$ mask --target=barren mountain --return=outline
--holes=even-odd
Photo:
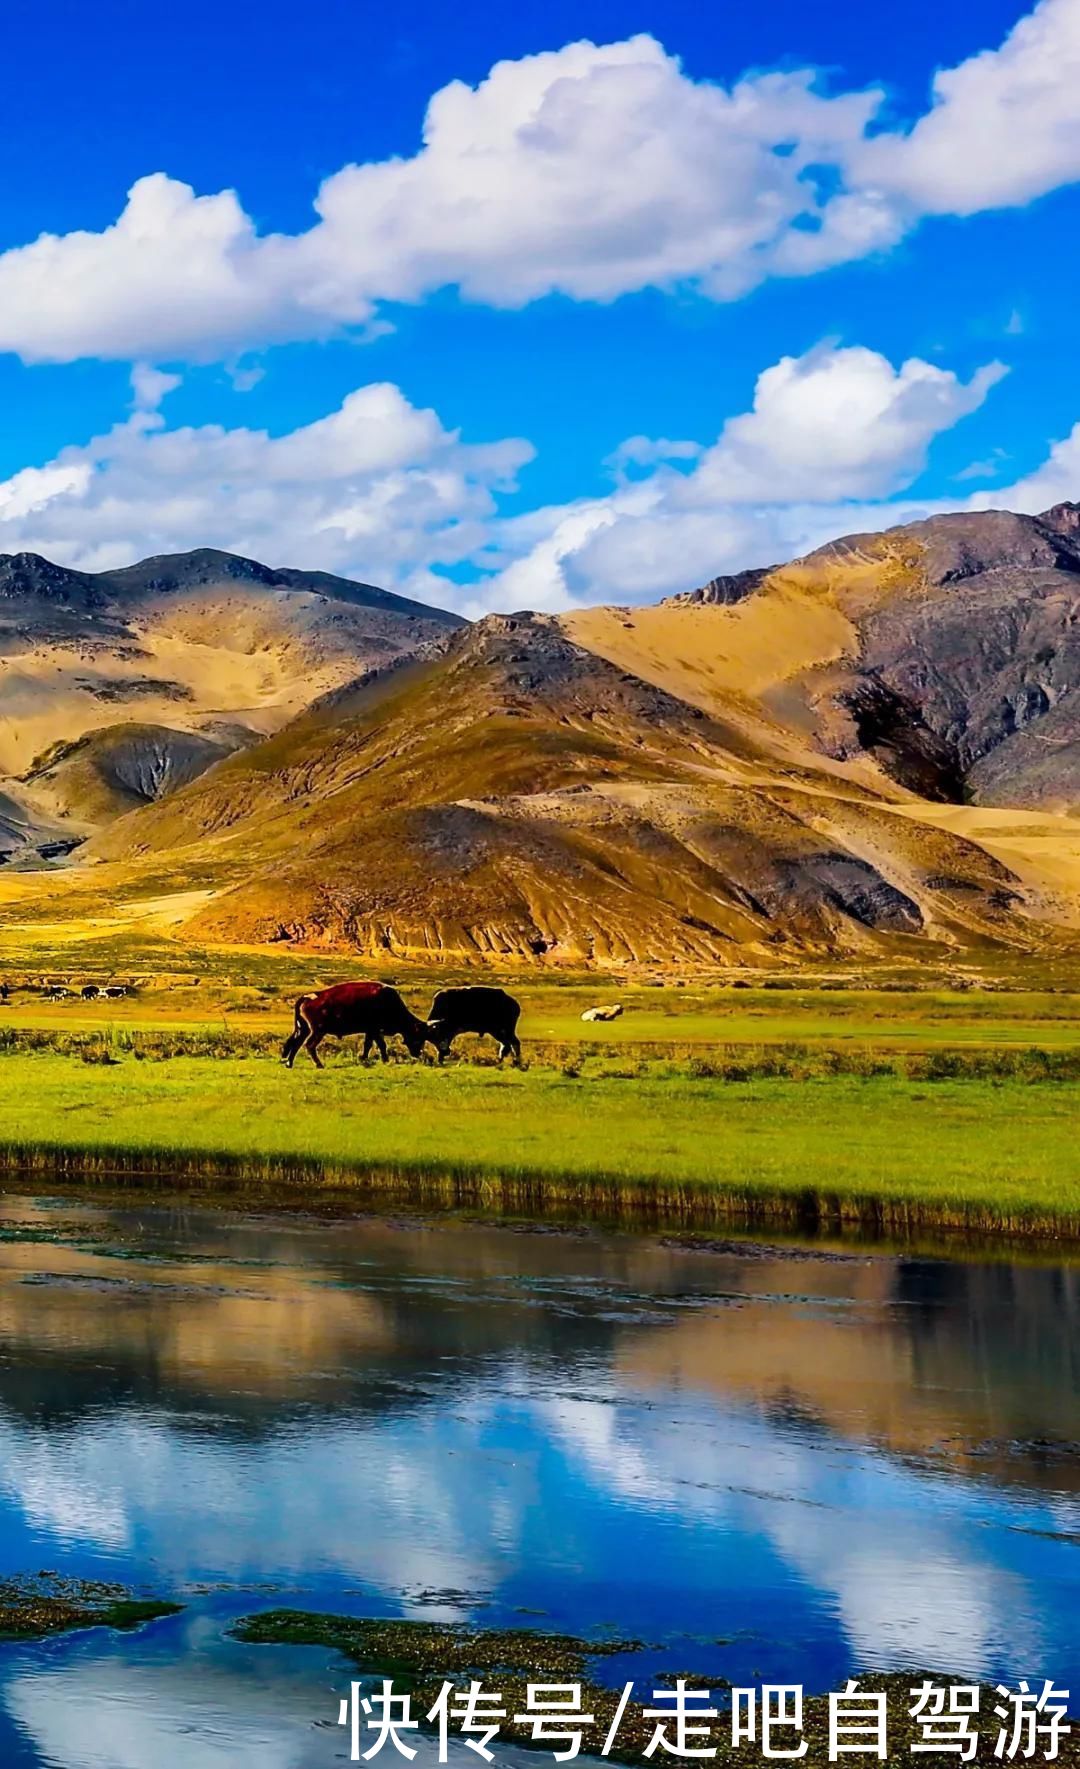
[[[58,741],[21,780],[28,802],[58,817],[96,827],[129,810],[157,801],[198,776],[237,745],[191,732],[132,722],[101,727],[72,742]]]
[[[818,658],[810,651],[763,696],[814,726],[822,749],[842,759],[867,752],[901,783],[932,799],[1071,810],[1080,803],[1080,522],[1080,506],[1066,503],[1035,517],[995,511],[941,516],[878,534],[849,536],[789,565],[718,580],[674,605],[722,604],[735,607],[733,654],[743,649],[746,632],[774,623],[798,640],[830,620],[829,638]]]
[[[0,824],[0,853],[36,844],[43,810],[68,820],[77,835],[138,800],[101,792],[99,773],[80,764],[65,767],[63,790],[51,770],[56,742],[68,744],[128,723],[163,733],[156,741],[163,755],[208,755],[195,740],[229,748],[277,730],[317,697],[370,668],[422,651],[461,624],[455,616],[325,573],[274,569],[225,553],[201,550],[99,574],[71,571],[30,554],[0,556],[0,788],[19,810],[11,831]],[[167,762],[158,771],[159,786],[190,777],[190,769]]]
[[[780,957],[783,950],[883,951],[918,936],[966,944],[1028,936],[1011,870],[961,836],[914,826],[893,808],[906,795],[871,769],[844,777],[738,696],[707,711],[574,643],[550,616],[489,617],[454,639],[442,657],[376,678],[333,707],[318,709],[257,748],[231,757],[158,806],[120,820],[92,846],[94,855],[131,861],[163,853],[236,881],[199,914],[190,931],[208,939],[342,944],[379,953],[714,964]]]
[[[738,574],[650,608],[596,608],[564,616],[495,616],[334,684],[267,739],[234,750],[167,795],[137,788],[145,802],[93,837],[77,870],[100,889],[159,891],[163,873],[207,887],[185,932],[201,941],[318,943],[404,957],[709,965],[792,962],[808,954],[896,956],[1003,944],[1035,949],[1074,941],[1080,926],[1080,821],[1067,814],[1080,796],[1072,711],[1080,665],[1080,510],[1066,505],[1035,519],[998,512],[936,518],[882,534],[848,537],[789,565]],[[175,587],[153,561],[130,592],[197,622],[198,584]],[[76,746],[41,766],[24,789],[59,793],[73,771],[113,755],[111,734],[87,755]]]

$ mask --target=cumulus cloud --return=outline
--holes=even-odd
[[[934,81],[932,108],[905,134],[882,133],[865,142],[851,159],[852,175],[889,196],[898,197],[922,214],[968,215],[989,208],[1022,204],[1054,188],[1080,179],[1080,108],[1075,100],[1080,74],[1080,5],[1077,0],[1042,0],[1030,15],[1022,18],[998,50],[979,53],[953,69],[939,71]]]
[[[0,485],[0,551],[30,550],[85,569],[109,569],[149,554],[210,544],[270,562],[338,570],[430,599],[445,599],[450,587],[431,567],[457,563],[483,544],[496,511],[496,497],[533,453],[528,444],[511,438],[488,445],[465,443],[430,410],[416,408],[391,384],[371,384],[352,392],[335,412],[284,435],[209,425],[168,429],[161,414],[145,410],[145,400],[161,383],[143,386],[142,403],[132,416],[86,446],[66,448],[51,464],[25,469]]]
[[[580,601],[651,599],[727,571],[793,556],[841,532],[905,520],[894,505],[878,502],[916,479],[933,439],[979,407],[1006,369],[999,363],[986,364],[965,383],[954,373],[913,358],[895,368],[884,356],[865,348],[824,345],[800,358],[785,357],[758,376],[752,409],[728,420],[714,446],[701,451],[689,472],[672,465],[672,445],[635,437],[612,460],[656,461],[655,471],[630,484],[621,480],[609,497],[586,500],[502,525],[502,543],[514,551],[486,591],[492,606],[566,607]]]
[[[47,235],[0,255],[0,347],[30,361],[65,361],[87,356],[128,359],[212,355],[221,345],[254,336],[266,341],[298,330],[281,278],[271,274],[277,242],[256,240],[254,228],[233,192],[198,198],[190,187],[157,173],[137,181],[117,222],[100,233],[77,231],[63,236]]]
[[[0,482],[0,552],[31,550],[86,569],[108,569],[149,554],[211,544],[278,564],[322,567],[477,615],[496,609],[558,610],[589,603],[650,601],[727,572],[793,558],[842,533],[880,529],[956,506],[957,500],[915,499],[904,493],[921,472],[934,439],[980,406],[1005,370],[992,362],[964,379],[915,357],[896,366],[869,348],[822,345],[801,358],[785,358],[760,373],[750,409],[727,420],[712,446],[635,436],[608,458],[613,485],[608,493],[506,515],[501,501],[534,453],[521,438],[467,443],[433,411],[414,406],[390,383],[361,386],[328,415],[283,435],[214,425],[169,428],[162,412],[144,408],[159,383],[143,383],[142,406],[104,435]],[[1080,488],[1080,423],[1035,472],[1006,490],[975,492],[962,507],[1002,506],[1036,512]]]
[[[911,480],[924,465],[928,446],[934,437],[980,406],[992,386],[1007,372],[999,362],[981,367],[966,385],[953,373],[912,357],[895,370],[884,356],[863,347],[822,347],[800,358],[785,357],[758,377],[752,411],[729,420],[716,446],[707,453],[686,485],[685,496],[690,503],[823,501],[882,495]]]
[[[475,88],[455,80],[429,101],[420,148],[409,156],[341,168],[316,193],[314,225],[297,235],[260,234],[234,191],[202,195],[160,171],[137,180],[117,221],[101,231],[49,235],[0,255],[0,347],[33,362],[82,358],[204,359],[357,327],[378,332],[380,302],[417,302],[436,289],[455,286],[468,299],[512,308],[556,291],[580,300],[606,300],[640,289],[690,287],[713,299],[732,299],[770,275],[801,276],[889,248],[927,214],[962,214],[1028,199],[1080,176],[1080,125],[1074,98],[1080,63],[1080,0],[1043,0],[1002,44],[936,76],[931,108],[906,131],[880,128],[885,95],[879,90],[828,93],[813,69],[749,74],[730,87],[692,77],[647,34],[604,46],[583,42],[496,65]]]
[[[53,503],[66,498],[78,499],[85,494],[92,470],[87,460],[75,458],[71,451],[64,451],[72,457],[41,468],[33,467],[22,469],[0,484],[0,534],[15,537],[24,532],[22,524]]]

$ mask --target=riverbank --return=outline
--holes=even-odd
[[[287,1070],[255,1049],[243,1062],[195,1055],[154,1062],[105,1050],[92,1062],[52,1050],[13,1050],[0,1057],[0,1168],[12,1175],[56,1174],[68,1180],[213,1187],[249,1204],[285,1190],[292,1198],[393,1201],[708,1229],[731,1221],[795,1228],[857,1227],[888,1234],[934,1231],[1080,1241],[1080,1170],[1074,1153],[1080,1082],[1053,1078],[1041,1052],[1011,1073],[912,1078],[895,1070],[794,1076],[749,1070],[742,1081],[677,1063],[589,1071],[576,1063],[506,1072],[477,1064],[361,1066],[344,1058],[323,1071]]]

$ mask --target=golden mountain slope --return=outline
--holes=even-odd
[[[359,672],[422,650],[461,624],[454,617],[327,574],[272,570],[231,555],[206,551],[153,560],[107,575],[67,572],[31,555],[0,557],[0,787],[21,810],[31,846],[42,815],[69,819],[75,836],[131,804],[102,793],[95,773],[69,769],[63,793],[43,791],[42,772],[58,740],[71,745],[91,734],[128,723],[178,734],[172,748],[192,754],[191,736],[230,748],[280,729],[318,696],[355,678]],[[9,847],[0,827],[0,854]]]
[[[210,739],[202,734],[131,721],[98,728],[73,741],[56,743],[19,782],[26,802],[44,816],[63,820],[64,828],[89,831],[126,812],[154,802],[197,777],[236,746],[234,742]]]
[[[494,616],[455,638],[441,658],[393,672],[302,718],[269,742],[231,757],[159,805],[119,820],[90,846],[93,857],[130,865],[169,863],[227,883],[189,924],[200,938],[249,942],[288,939],[411,956],[722,965],[793,958],[802,952],[896,954],[929,940],[956,945],[1040,941],[1010,870],[970,841],[895,814],[909,795],[865,765],[846,774],[815,756],[744,699],[717,693],[708,712],[571,641],[555,619]]]
[[[727,579],[655,607],[491,618],[331,692],[263,741],[235,752],[171,795],[111,822],[58,889],[159,900],[164,877],[188,891],[186,932],[202,941],[294,942],[401,956],[706,966],[795,962],[806,956],[917,957],[996,946],[1057,950],[1073,942],[1080,911],[1080,722],[1072,735],[1080,672],[1080,513],[1066,505],[1037,519],[999,513],[941,518],[882,535],[850,537],[790,565]],[[200,643],[198,599],[184,608],[184,643]]]

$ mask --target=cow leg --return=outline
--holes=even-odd
[[[292,1032],[287,1039],[282,1049],[282,1060],[291,1070],[296,1056],[311,1033],[311,1029],[298,1013]]]
[[[370,1032],[365,1034],[362,1052],[361,1061],[366,1064],[372,1047],[373,1037]]]
[[[374,1041],[379,1051],[382,1063],[385,1064],[388,1062],[388,1054],[384,1036],[380,1031],[373,1034]]]
[[[522,1067],[521,1045],[516,1033],[511,1033],[509,1041],[516,1066]]]
[[[320,1060],[318,1054],[318,1047],[321,1041],[321,1036],[313,1033],[307,1039],[305,1047],[317,1069],[322,1069],[324,1066]]]

